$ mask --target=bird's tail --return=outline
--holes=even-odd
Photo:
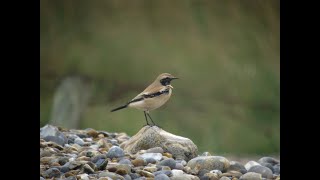
[[[121,106],[110,111],[112,112],[125,108],[129,105],[127,104],[122,106]]]

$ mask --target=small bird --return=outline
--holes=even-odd
[[[152,110],[156,109],[160,107],[168,101],[172,93],[172,91],[173,87],[170,85],[171,81],[175,79],[180,79],[168,73],[162,73],[157,77],[155,81],[151,84],[142,92],[130,101],[124,105],[119,107],[112,110],[110,111],[112,112],[129,107],[135,108],[141,110],[143,110],[147,125],[150,125],[148,121],[147,116],[148,115],[153,124],[154,125],[155,125],[149,113]]]

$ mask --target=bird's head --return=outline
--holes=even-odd
[[[170,85],[171,81],[175,79],[179,79],[176,77],[175,77],[172,75],[168,73],[164,73],[160,74],[157,78],[156,81],[160,83],[161,85],[166,86]],[[171,85],[170,87],[172,87]]]

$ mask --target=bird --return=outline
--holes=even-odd
[[[180,79],[168,73],[163,73],[159,75],[158,75],[156,79],[143,91],[131,100],[125,104],[121,106],[111,110],[111,112],[117,111],[126,108],[133,108],[144,111],[143,112],[146,120],[147,125],[151,126],[156,125],[152,119],[150,115],[150,111],[154,110],[160,107],[166,103],[170,98],[172,93],[173,86],[170,84],[172,80],[176,79]],[[151,121],[152,121],[153,125],[149,124],[147,116],[148,116]]]

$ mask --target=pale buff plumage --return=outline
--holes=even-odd
[[[158,76],[154,82],[147,87],[144,91],[139,94],[129,102],[126,104],[120,107],[111,110],[111,112],[119,110],[128,107],[139,109],[144,111],[144,114],[148,125],[149,125],[146,114],[147,115],[148,115],[154,125],[154,123],[149,114],[149,111],[159,108],[169,100],[172,94],[172,90],[173,88],[170,84],[171,80],[175,79],[179,79],[175,77],[168,73],[163,73]]]

